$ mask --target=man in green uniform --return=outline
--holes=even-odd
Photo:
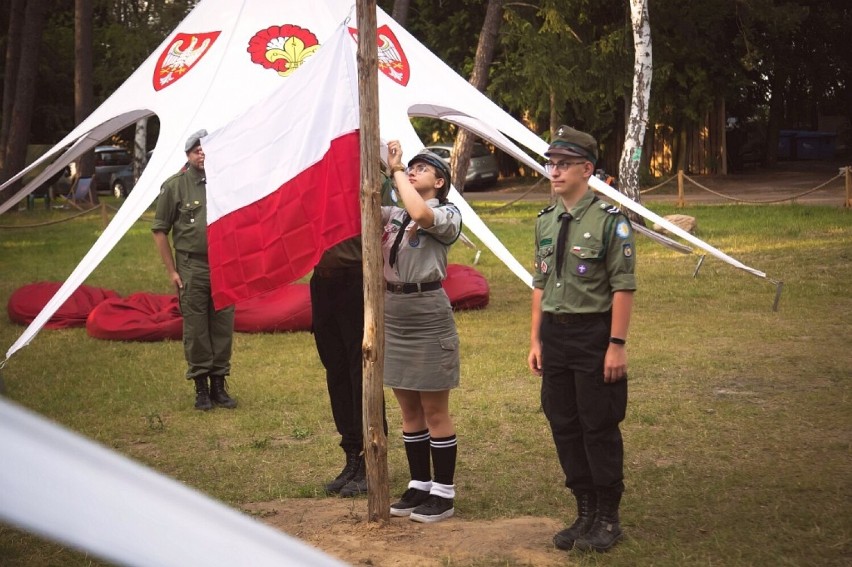
[[[540,212],[535,230],[535,273],[533,282],[531,340],[528,362],[530,369],[542,378],[541,398],[566,481],[577,501],[578,516],[571,526],[554,535],[554,544],[561,549],[608,550],[622,537],[618,513],[623,487],[623,444],[619,424],[625,416],[627,399],[626,342],[634,293],[634,236],[628,219],[616,208],[599,200],[588,186],[598,155],[595,138],[567,126],[559,127],[546,154],[556,203]]]
[[[157,204],[155,218],[152,226],[153,236],[169,277],[177,290],[183,321],[183,337],[185,358],[188,364],[187,379],[194,380],[196,389],[195,409],[212,410],[213,404],[230,409],[237,405],[225,390],[225,379],[229,375],[234,323],[234,310],[233,306],[218,311],[214,309],[211,295],[210,276],[207,254],[206,191],[204,165],[205,156],[199,140],[208,134],[205,129],[192,134],[185,144],[188,167],[163,182]],[[167,237],[171,230],[174,254]]]

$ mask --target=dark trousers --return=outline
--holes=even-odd
[[[216,376],[225,377],[230,374],[230,361],[232,350],[234,322],[234,306],[217,311],[214,307],[211,292],[209,265],[206,258],[179,251],[175,253],[176,267],[184,286],[179,293],[179,301],[183,322],[183,341],[185,357],[188,365],[187,379],[205,376]]]
[[[320,359],[326,370],[326,377],[332,413],[336,428],[341,436],[340,446],[345,450],[363,449],[362,400],[362,346],[364,321],[363,280],[362,276],[350,273],[329,277],[320,277],[315,272],[310,281],[313,334]]]
[[[625,417],[627,398],[627,378],[613,383],[604,383],[603,378],[604,359],[610,334],[611,318],[610,313],[570,316],[568,321],[557,321],[544,312],[541,329],[543,374],[541,395],[542,407],[550,425],[559,460],[566,477],[566,486],[574,490],[611,489],[621,492],[623,488],[623,444],[619,424]]]

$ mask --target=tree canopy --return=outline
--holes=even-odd
[[[783,128],[816,130],[830,122],[840,129],[837,145],[848,148],[852,71],[843,33],[852,26],[852,9],[847,0],[706,0],[702,2],[648,0],[654,49],[649,131],[678,133],[702,130],[708,114],[722,107],[728,128],[743,128],[756,137],[770,163],[774,158],[778,132]],[[489,70],[487,94],[498,104],[546,138],[551,127],[565,122],[593,133],[601,142],[605,160],[616,164],[625,127],[625,106],[629,102],[634,61],[628,0],[530,0],[504,3],[500,31]],[[106,99],[165,38],[196,2],[192,0],[94,0],[94,93],[96,105]],[[74,0],[45,0],[49,7],[43,30],[30,143],[54,143],[74,127]],[[406,28],[465,78],[471,77],[478,37],[486,14],[488,0],[409,0],[404,3]],[[15,35],[10,27],[15,2],[0,3],[0,43],[4,54]],[[452,141],[455,129],[435,122],[417,125],[425,139]],[[381,0],[377,3],[388,13],[393,13],[397,1]]]

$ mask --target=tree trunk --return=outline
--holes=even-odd
[[[652,72],[652,47],[647,0],[630,0],[630,9],[634,43],[634,65],[633,92],[624,144],[619,165],[619,190],[635,201],[640,203],[639,176],[643,143],[648,119]],[[631,212],[629,215],[631,220],[641,222],[641,217]]]
[[[392,14],[392,18],[398,23],[402,26],[405,27],[407,20],[409,9],[410,4],[410,0],[395,0],[393,7]]]
[[[92,0],[75,0],[75,73],[74,82],[75,120],[78,125],[94,110],[93,79],[93,11]],[[79,162],[79,170],[80,177],[94,177],[90,187],[90,201],[94,204],[98,204],[98,195],[96,183],[94,178],[95,168],[95,153],[91,151],[81,156]]]
[[[14,85],[13,103],[6,146],[4,167],[0,175],[0,182],[7,180],[25,167],[35,96],[39,56],[47,5],[46,0],[27,0],[21,37],[20,55],[17,66],[17,78]],[[20,188],[20,181],[6,188],[0,195],[0,203],[4,202]]]
[[[384,297],[383,258],[381,247],[381,188],[379,171],[380,157],[379,149],[378,88],[378,64],[376,6],[376,0],[357,0],[359,93],[361,188],[360,197],[361,209],[364,286],[364,334],[362,343],[364,455],[369,489],[368,496],[368,522],[388,522],[390,506],[389,497],[387,455],[387,442],[383,422]]]
[[[715,114],[716,144],[715,154],[717,159],[717,167],[715,172],[724,175],[728,175],[728,155],[726,135],[726,104],[725,99],[721,97],[717,99],[714,110]]]
[[[786,77],[780,69],[776,68],[773,75],[770,80],[770,91],[769,113],[767,129],[765,153],[765,164],[769,167],[777,165],[778,147],[781,124],[783,119],[784,105],[784,93],[786,82]]]
[[[133,165],[134,183],[138,180],[147,162],[147,127],[148,117],[138,120],[136,124],[134,144],[134,158]]]
[[[480,91],[484,91],[488,81],[488,70],[492,62],[496,40],[502,19],[503,0],[489,0],[484,23],[480,34],[475,58],[473,71],[469,83]],[[474,140],[472,135],[465,129],[459,128],[451,156],[450,165],[454,185],[459,192],[463,193]]]
[[[15,89],[18,79],[18,74],[21,52],[23,25],[25,14],[25,0],[11,0],[10,14],[5,61],[4,81],[2,111],[2,123],[0,123],[0,170],[4,170],[5,155],[15,98]]]

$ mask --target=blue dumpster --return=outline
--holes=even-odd
[[[804,160],[829,160],[834,158],[835,154],[835,146],[836,134],[827,132],[797,131],[795,137],[795,155],[797,159]]]

